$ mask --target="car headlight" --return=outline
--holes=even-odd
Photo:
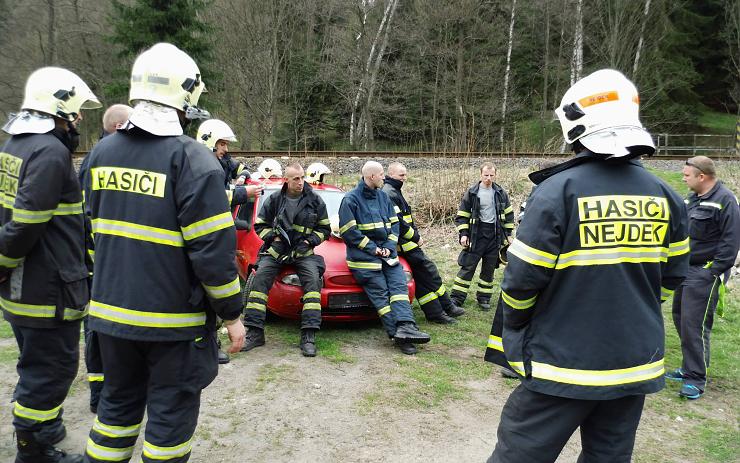
[[[411,272],[405,271],[404,274],[405,272],[406,283],[408,284],[413,278],[413,276]]]
[[[292,273],[294,274],[288,274],[286,275],[281,279],[282,283],[289,285],[297,286],[301,286],[300,280],[298,276],[299,275]]]

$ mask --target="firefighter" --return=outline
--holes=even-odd
[[[89,325],[98,335],[105,374],[105,385],[86,447],[85,462],[130,461],[146,409],[148,417],[141,456],[143,462],[186,462],[189,458],[199,411],[201,391],[217,376],[217,347],[214,335],[216,315],[223,319],[232,343],[230,353],[239,352],[246,332],[240,320],[240,286],[235,265],[236,235],[229,207],[223,192],[223,169],[205,147],[182,133],[189,120],[208,116],[196,106],[204,87],[197,65],[187,54],[171,44],[159,43],[141,53],[133,64],[129,100],[135,108],[128,122],[113,136],[102,139],[90,154],[89,170],[83,173],[85,193],[91,215],[95,241],[95,273],[89,310]]]
[[[78,140],[76,125],[81,119],[83,109],[99,108],[101,104],[85,83],[74,73],[62,68],[46,67],[33,72],[27,80],[21,109],[2,129],[11,136],[0,151],[0,197],[2,201],[0,212],[0,304],[4,317],[10,324],[19,348],[17,370],[19,377],[14,394],[13,423],[17,440],[16,463],[79,462],[82,456],[68,454],[53,447],[67,435],[62,420],[62,404],[77,373],[79,358],[80,325],[89,299],[89,271],[85,261],[86,248],[81,190],[71,159]]]
[[[673,320],[680,339],[683,359],[681,367],[666,374],[667,379],[682,381],[681,396],[691,400],[700,398],[705,391],[707,370],[710,362],[710,337],[715,311],[723,305],[724,285],[728,280],[740,246],[740,213],[737,197],[717,179],[713,161],[705,156],[696,156],[687,160],[683,169],[683,179],[692,192],[686,201],[688,210],[690,243],[690,267],[687,277],[674,293],[672,310]]]
[[[459,243],[463,247],[458,257],[458,264],[460,268],[454,281],[451,298],[457,306],[462,306],[472,283],[478,263],[482,261],[476,297],[480,309],[486,311],[491,309],[490,302],[493,291],[493,274],[499,263],[499,252],[508,242],[514,227],[514,215],[507,193],[495,182],[496,170],[494,164],[486,162],[480,167],[480,181],[469,188],[462,198],[459,209],[454,220],[459,234]]]
[[[653,141],[638,119],[639,99],[636,87],[617,70],[600,70],[580,80],[566,92],[556,112],[565,138],[577,156],[559,165],[529,175],[539,185],[529,202],[515,240],[508,250],[509,261],[502,280],[503,336],[489,338],[488,348],[504,352],[506,361],[521,376],[521,384],[512,392],[502,411],[497,443],[489,462],[554,462],[573,432],[580,426],[582,452],[578,462],[629,462],[646,394],[656,392],[664,387],[664,330],[660,303],[679,285],[687,272],[689,244],[686,211],[678,194],[644,168],[637,158],[654,152]]]
[[[339,231],[346,245],[347,253],[347,264],[358,284],[362,287],[378,314],[388,335],[403,354],[412,355],[418,352],[414,344],[430,342],[430,336],[419,330],[415,322],[409,298],[405,272],[400,264],[396,248],[399,234],[399,225],[392,201],[382,189],[384,180],[383,166],[374,161],[367,161],[362,168],[362,178],[356,187],[343,197],[339,211]]]
[[[465,313],[463,309],[455,305],[450,298],[439,274],[437,267],[426,255],[422,249],[423,242],[413,218],[411,207],[406,201],[401,190],[407,178],[407,169],[403,164],[395,162],[388,165],[388,174],[385,179],[382,190],[386,193],[394,204],[394,208],[399,222],[399,229],[398,254],[404,256],[411,269],[416,285],[416,298],[428,321],[440,324],[453,324],[457,322],[454,317],[459,317]]]
[[[293,265],[304,292],[302,299],[300,350],[305,357],[316,357],[315,336],[321,325],[321,278],[325,269],[324,258],[314,253],[314,248],[327,239],[331,231],[325,203],[305,181],[302,165],[295,163],[285,169],[286,180],[279,193],[270,195],[261,209],[255,222],[255,231],[264,241],[253,286],[250,292],[245,310],[245,324],[248,328],[246,340],[242,352],[265,344],[264,330],[267,295],[277,275],[284,266]]]
[[[309,184],[314,185],[319,185],[325,183],[325,176],[332,173],[330,169],[324,164],[319,162],[317,162],[309,165],[306,171],[306,180]]]

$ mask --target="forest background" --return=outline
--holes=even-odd
[[[552,111],[571,82],[605,66],[618,69],[634,81],[641,92],[641,120],[653,133],[733,133],[740,110],[740,2],[736,0],[159,0],[0,0],[0,112],[3,116],[19,109],[26,77],[39,66],[58,65],[79,73],[106,105],[126,101],[130,67],[138,52],[159,41],[170,41],[187,51],[198,62],[208,89],[202,105],[235,128],[241,150],[281,150],[558,151],[563,141]],[[84,150],[98,140],[100,111],[89,111],[82,129]]]

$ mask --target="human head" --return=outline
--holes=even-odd
[[[402,182],[403,184],[407,178],[407,169],[402,163],[398,162],[394,162],[388,165],[388,169],[387,176],[394,179]]]
[[[235,135],[229,125],[222,121],[217,119],[211,119],[202,123],[199,127],[196,138],[199,142],[205,145],[212,150],[217,158],[221,159],[224,155],[228,153],[229,142],[237,142]]]
[[[493,163],[489,162],[486,162],[481,165],[480,170],[480,181],[486,188],[490,188],[496,178],[496,169]]]
[[[709,191],[716,184],[716,171],[715,166],[712,160],[705,156],[696,156],[687,160],[683,168],[683,180],[691,190],[700,195]]]
[[[594,72],[575,83],[565,94],[555,112],[560,122],[565,141],[575,146],[580,144],[592,152],[617,157],[631,157],[647,154],[652,154],[655,150],[651,136],[643,127],[639,119],[639,97],[637,89],[633,83],[617,70],[605,69]]]
[[[113,133],[127,121],[133,109],[132,107],[122,104],[114,104],[107,108],[102,118],[103,131],[109,134]]]
[[[381,164],[375,161],[367,161],[363,166],[361,172],[365,183],[369,188],[376,189],[382,188],[384,181],[384,170]]]
[[[302,193],[304,185],[304,170],[299,163],[293,163],[285,168],[285,174],[287,189],[287,194],[290,196],[297,196]]]

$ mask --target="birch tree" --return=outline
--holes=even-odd
[[[509,82],[511,71],[511,55],[514,41],[513,34],[514,26],[515,22],[516,0],[512,0],[511,17],[509,27],[508,43],[506,65],[504,76],[504,85],[502,102],[501,121],[499,140],[500,149],[503,149],[504,145],[504,132],[506,121],[506,116]]]
[[[642,22],[640,30],[638,42],[633,65],[632,74],[633,80],[637,74],[639,63],[644,41],[645,30],[648,20],[649,16],[650,6],[651,0],[645,0],[644,7]]]

